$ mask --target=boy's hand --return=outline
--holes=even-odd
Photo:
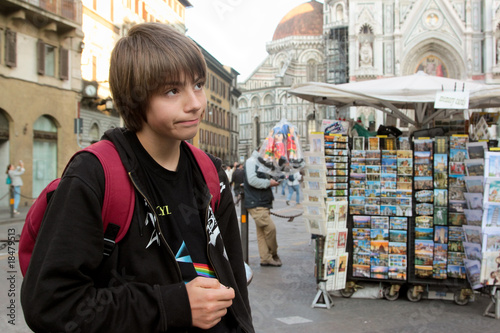
[[[277,181],[271,178],[270,183],[270,187],[274,187],[280,185],[280,182]]]
[[[208,329],[216,325],[227,312],[227,308],[232,305],[232,300],[235,296],[234,288],[229,288],[223,285],[216,279],[202,277],[198,277],[186,284],[186,286],[192,314],[192,325],[204,329]]]

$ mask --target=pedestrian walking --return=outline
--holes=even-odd
[[[286,204],[289,205],[289,201],[290,201],[294,192],[296,193],[296,204],[300,206],[300,182],[302,178],[302,176],[300,172],[296,172],[294,173],[289,175],[287,180],[288,188],[288,194],[286,200]]]
[[[104,247],[102,213],[105,186],[103,169],[95,155],[80,153],[70,163],[48,205],[21,291],[21,301],[27,324],[36,332],[202,332],[254,332],[250,311],[245,270],[236,212],[229,184],[220,159],[208,155],[216,182],[222,183],[219,201],[211,204],[211,193],[193,151],[185,141],[190,140],[197,134],[206,108],[204,85],[207,79],[206,61],[196,43],[167,24],[149,22],[134,25],[115,46],[111,54],[109,84],[120,115],[126,127],[108,130],[102,138],[112,142],[118,151],[135,191],[135,204],[131,224],[125,237],[115,244],[115,248],[108,257],[103,258]]]
[[[274,198],[273,193],[271,188],[280,185],[278,181],[272,179],[270,175],[259,171],[258,162],[259,153],[257,148],[245,163],[244,193],[245,193],[244,203],[249,213],[255,221],[258,246],[261,266],[269,266],[280,267],[282,263],[277,253],[278,249],[276,234],[276,227],[271,218],[270,211],[272,207]]]
[[[13,191],[14,197],[14,209],[13,211],[15,215],[19,214],[18,208],[20,203],[21,193],[21,186],[23,186],[23,181],[21,176],[25,173],[24,163],[20,160],[17,167],[13,164],[9,164],[7,168],[7,174],[10,179],[10,185]]]
[[[244,171],[243,164],[239,163],[236,168],[232,175],[231,183],[232,182],[233,183],[233,187],[234,195],[236,199],[236,203],[240,203],[239,202],[241,198],[241,194],[243,193],[244,177]]]

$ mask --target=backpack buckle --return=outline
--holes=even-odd
[[[113,251],[116,243],[113,239],[105,238],[104,237],[104,242],[103,255],[107,257],[109,257]]]

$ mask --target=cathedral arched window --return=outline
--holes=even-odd
[[[310,59],[307,63],[307,81],[317,81],[317,63],[314,59]]]

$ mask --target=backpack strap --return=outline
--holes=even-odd
[[[206,153],[202,150],[198,148],[187,142],[186,142],[188,146],[193,154],[201,170],[206,183],[212,196],[211,205],[213,211],[215,212],[216,208],[218,208],[220,200],[220,182],[217,170],[214,163]]]
[[[105,177],[105,190],[102,211],[105,244],[104,255],[109,256],[113,249],[115,243],[119,241],[124,237],[128,230],[132,219],[135,201],[135,192],[132,184],[127,172],[113,143],[108,140],[101,140],[87,147],[79,152],[85,151],[90,152],[98,158],[103,168]]]

